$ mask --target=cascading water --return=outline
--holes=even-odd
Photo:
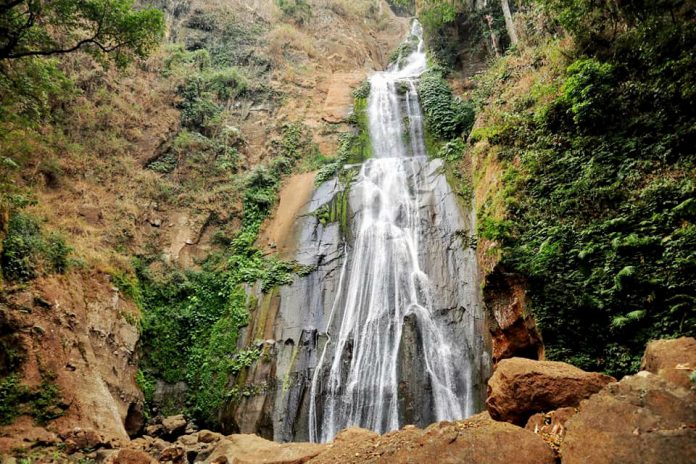
[[[483,352],[481,339],[476,328],[479,310],[473,253],[452,237],[454,231],[443,232],[441,223],[462,221],[449,189],[425,151],[422,116],[416,90],[417,79],[426,69],[421,26],[414,21],[410,40],[417,39],[418,47],[387,71],[374,74],[370,79],[371,88],[368,106],[369,128],[374,157],[362,165],[350,191],[352,243],[344,245],[345,255],[326,328],[326,341],[316,361],[309,390],[308,433],[311,441],[329,441],[342,429],[354,425],[382,433],[397,428],[407,422],[418,422],[423,425],[433,421],[459,419],[474,413],[478,402],[475,383],[479,381],[480,373],[476,365]],[[439,281],[462,281],[454,289]],[[433,205],[437,192],[448,200]],[[457,242],[444,245],[436,243],[446,238]]]

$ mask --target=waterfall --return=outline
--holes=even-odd
[[[462,219],[452,194],[438,170],[441,165],[427,158],[423,133],[423,119],[417,95],[417,79],[427,69],[421,26],[414,20],[410,40],[419,42],[416,49],[387,70],[372,75],[368,109],[369,130],[374,156],[361,166],[350,190],[352,243],[344,245],[345,255],[326,328],[326,340],[314,368],[309,389],[308,438],[316,442],[330,441],[343,427],[358,426],[382,433],[396,429],[411,420],[423,425],[434,421],[460,419],[473,414],[478,406],[474,383],[481,377],[476,366],[483,352],[480,334],[475,327],[480,319],[474,254],[449,232],[440,232],[445,225],[462,223]],[[434,197],[447,199],[434,205]],[[440,240],[454,242],[443,245]]]

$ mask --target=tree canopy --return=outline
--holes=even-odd
[[[159,42],[164,30],[164,18],[162,12],[150,7],[139,9],[135,7],[134,0],[0,0],[0,60],[13,60],[27,57],[61,55],[82,49],[98,57],[110,56],[120,66],[124,66],[137,57],[144,57]]]

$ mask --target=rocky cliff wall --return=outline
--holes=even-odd
[[[305,275],[296,277],[292,285],[279,288],[278,294],[258,295],[259,304],[253,313],[253,320],[246,330],[245,344],[256,340],[269,356],[262,356],[243,378],[234,379],[238,385],[246,385],[251,393],[237,404],[230,404],[223,420],[230,429],[248,433],[258,433],[278,441],[308,441],[309,406],[312,377],[327,340],[327,330],[337,334],[345,301],[336,297],[344,270],[350,263],[352,240],[356,233],[350,218],[355,215],[359,204],[354,198],[350,183],[334,179],[318,187],[296,219],[292,236],[296,244],[295,260],[313,270]],[[429,225],[422,232],[420,248],[423,269],[435,285],[433,306],[436,316],[449,331],[451,340],[474,340],[478,346],[456,346],[457,357],[474,366],[473,390],[478,398],[478,408],[482,407],[490,361],[486,356],[480,359],[469,359],[472,353],[487,352],[486,324],[478,298],[479,280],[467,281],[466,276],[477,276],[475,250],[464,246],[463,237],[468,237],[473,227],[473,216],[462,211],[442,172],[442,160],[434,160],[424,164],[415,175],[424,177],[432,188],[420,194],[420,208]],[[423,405],[427,400],[428,385],[412,377],[420,371],[418,328],[407,319],[399,356],[402,374],[402,404],[400,408],[404,423],[429,424],[433,419],[413,412],[424,410]],[[325,208],[347,209],[335,222],[323,220],[317,212]]]
[[[41,279],[31,288],[10,290],[0,300],[0,331],[6,356],[10,351],[21,360],[14,366],[22,385],[37,391],[43,400],[39,402],[30,395],[23,395],[29,404],[15,404],[24,415],[15,424],[0,428],[0,453],[36,440],[51,441],[55,435],[69,433],[76,427],[92,430],[102,435],[104,440],[123,444],[143,426],[143,395],[136,383],[137,362],[136,349],[139,333],[137,323],[139,310],[115,288],[107,275],[95,272],[90,274],[72,273],[64,276]],[[57,395],[48,395],[47,390],[57,388]],[[5,357],[3,369],[9,367]],[[56,418],[45,425],[45,419]]]

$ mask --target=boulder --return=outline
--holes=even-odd
[[[198,437],[194,435],[184,435],[177,438],[177,444],[179,444],[183,446],[188,447],[192,446],[198,443]]]
[[[197,438],[199,443],[211,443],[219,441],[223,437],[221,434],[207,430],[202,430],[197,434]]]
[[[112,446],[110,442],[102,435],[94,430],[88,429],[76,428],[69,432],[61,435],[65,446],[66,454],[72,454],[78,451],[86,451],[104,447],[108,448]]]
[[[565,425],[570,418],[577,412],[577,408],[571,407],[567,407],[545,413],[538,413],[531,416],[527,422],[525,428],[535,433],[545,434],[546,433],[560,436],[562,437],[565,433]]]
[[[626,377],[619,382],[611,384],[597,394],[582,402],[578,413],[568,421],[566,435],[561,447],[562,464],[608,464],[631,463],[651,464],[696,462],[696,394],[689,390],[681,388],[647,371],[643,371],[635,375]]]
[[[538,361],[522,358],[513,358],[500,361],[488,383],[488,396],[486,402],[487,409],[493,419],[524,426],[532,414],[554,410],[564,407],[576,407],[583,400],[596,393],[609,383],[616,380],[612,377],[597,373],[586,372],[566,363],[550,361]]]
[[[577,408],[567,407],[546,413],[538,413],[531,416],[527,422],[525,428],[537,434],[557,453],[559,453],[561,444],[565,435],[567,421],[577,412]]]
[[[184,434],[187,426],[187,422],[183,414],[179,415],[171,416],[162,419],[162,432],[164,436],[173,439]]]
[[[310,443],[276,443],[254,435],[245,434],[231,435],[221,439],[205,462],[210,463],[221,463],[228,462],[238,464],[264,463],[269,464],[296,464],[305,463],[325,449],[327,445]]]
[[[696,339],[692,337],[681,337],[683,338],[668,340],[658,340],[652,341],[648,344],[641,363],[641,370],[645,370],[653,373],[684,388],[690,388],[694,386],[693,382],[690,379],[691,374],[696,370]]]
[[[186,455],[187,455],[186,450],[183,446],[175,445],[166,448],[162,451],[159,458],[160,462],[167,462],[171,461],[175,464],[184,464],[187,462]]]
[[[507,272],[503,265],[498,264],[486,277],[484,288],[484,298],[490,321],[489,328],[491,336],[493,361],[496,365],[500,360],[515,357],[521,357],[533,359],[543,359],[544,353],[544,346],[533,316],[531,315],[527,293],[527,284],[524,278],[514,273]]]
[[[144,430],[146,435],[153,437],[157,437],[161,436],[164,432],[164,427],[160,424],[151,424],[146,426]]]

